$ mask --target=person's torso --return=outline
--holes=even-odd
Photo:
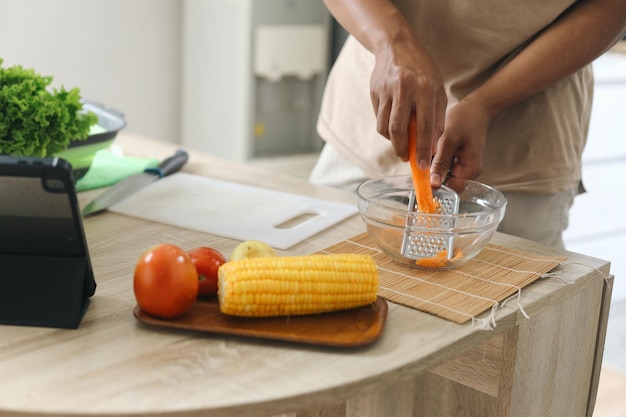
[[[489,134],[483,174],[477,179],[507,191],[550,192],[562,191],[575,185],[580,180],[580,159],[587,132],[592,90],[591,68],[586,68],[548,89],[506,110],[493,121]],[[528,0],[524,1],[472,0],[394,0],[397,6],[414,26],[417,34],[441,70],[450,107],[480,85],[574,2],[567,1]],[[389,142],[376,132],[376,122],[369,95],[369,81],[375,58],[353,38],[349,37],[329,76],[318,125],[321,136],[370,177],[408,173],[409,167],[394,155]]]

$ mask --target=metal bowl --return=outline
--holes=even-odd
[[[88,170],[96,153],[100,150],[105,149],[112,145],[119,131],[126,126],[126,121],[124,115],[118,111],[92,101],[85,101],[83,104],[83,110],[93,112],[98,118],[97,124],[93,126],[90,135],[84,140],[78,140],[72,141],[66,149],[55,155],[69,162],[72,166],[72,172],[75,180],[81,178]]]
[[[414,187],[410,175],[379,178],[366,181],[357,187],[358,207],[362,218],[366,224],[368,233],[381,251],[397,263],[420,269],[450,269],[460,266],[476,256],[490,241],[504,216],[507,200],[501,192],[494,188],[476,181],[462,180],[451,178],[446,181],[446,185],[456,191],[459,196],[459,213],[450,215],[414,213],[408,210],[409,196]],[[449,238],[453,251],[440,262],[429,262],[425,258],[414,259],[403,255],[403,243],[406,233],[427,236],[437,235]]]

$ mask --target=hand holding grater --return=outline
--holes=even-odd
[[[435,214],[429,214],[421,213],[417,204],[415,191],[410,192],[408,208],[409,214],[406,222],[401,250],[401,255],[414,260],[424,258],[436,257],[445,250],[447,254],[447,259],[451,259],[454,255],[453,241],[454,215],[458,213],[459,205],[459,195],[449,187],[443,185],[433,191],[433,199],[436,203],[437,209]]]

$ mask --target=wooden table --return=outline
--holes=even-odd
[[[354,351],[149,327],[133,318],[132,270],[141,252],[150,245],[165,241],[189,248],[198,245],[214,246],[229,255],[237,241],[105,212],[84,221],[98,288],[79,330],[0,326],[0,416],[48,415],[61,416],[89,415],[110,416],[270,416],[288,412],[301,416],[341,415],[356,416],[591,416],[600,369],[610,297],[609,262],[572,253],[565,253],[507,235],[497,234],[493,242],[514,248],[569,256],[568,265],[561,268],[560,278],[543,279],[523,291],[521,301],[531,319],[524,318],[514,301],[496,312],[497,327],[490,332],[471,325],[458,325],[415,310],[390,303],[386,327],[381,338],[374,344]],[[352,203],[355,196],[252,166],[241,166],[193,152],[185,172]],[[366,230],[357,215],[281,253],[312,253]],[[134,155],[162,158],[171,154],[175,146],[132,135],[121,135],[116,143]],[[92,199],[100,190],[80,193],[81,205]]]

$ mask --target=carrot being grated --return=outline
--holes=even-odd
[[[430,183],[430,166],[420,169],[418,165],[416,150],[417,130],[415,115],[412,115],[409,124],[408,152],[413,184],[415,191],[418,211],[428,214],[433,214],[437,212],[439,204],[434,200],[432,190]],[[452,263],[460,259],[464,254],[459,250],[454,252],[454,257],[448,259],[447,251],[443,251],[438,253],[433,257],[417,259],[415,263],[420,266],[430,268],[440,268],[449,266]]]
[[[425,213],[432,214],[437,211],[437,204],[434,200],[430,183],[430,166],[423,169],[419,169],[416,152],[417,128],[415,115],[412,114],[409,124],[409,135],[408,142],[409,162],[412,176],[412,180],[416,195],[416,200],[419,211]]]
[[[460,250],[455,251],[454,256],[450,259],[448,259],[446,250],[438,253],[433,257],[425,258],[418,259],[415,263],[420,266],[430,268],[440,268],[450,266],[453,262],[457,261],[463,257],[463,252]]]

